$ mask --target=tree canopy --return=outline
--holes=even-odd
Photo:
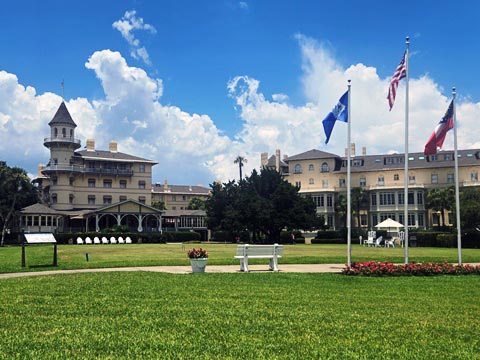
[[[38,199],[37,190],[31,183],[24,169],[16,167],[8,167],[5,161],[0,161],[0,224],[2,231],[0,246],[4,246],[4,239],[6,230],[10,227],[12,221],[19,210],[25,207],[36,203]]]
[[[234,181],[222,184],[217,183],[211,184],[212,191],[206,202],[207,221],[209,226],[215,230],[227,230],[236,233],[247,230],[254,234],[259,232],[265,235],[265,239],[270,242],[279,241],[282,229],[307,229],[317,222],[314,202],[309,198],[305,198],[299,195],[298,189],[285,180],[277,171],[263,168],[259,174],[255,169],[251,175],[238,183]]]

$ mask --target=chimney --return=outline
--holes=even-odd
[[[42,170],[47,166],[44,164],[39,164],[38,167],[37,176],[40,177],[42,176]]]
[[[285,161],[288,157],[288,155],[286,154],[284,154],[282,160]]]
[[[275,167],[276,171],[280,172],[280,155],[281,157],[280,149],[276,149],[275,156]]]
[[[165,179],[164,182],[164,190],[168,189],[168,179]]]
[[[268,161],[268,153],[266,152],[262,152],[261,155],[261,166],[264,167],[267,165]]]
[[[365,156],[367,155],[366,146],[363,146],[362,149],[362,155]]]
[[[351,156],[355,156],[355,143],[351,143]]]
[[[116,141],[110,141],[109,146],[109,151],[113,153],[117,153],[118,151],[118,146]]]
[[[348,148],[345,148],[345,157],[348,157]]]
[[[86,146],[87,151],[95,151],[95,140],[93,139],[87,139]]]

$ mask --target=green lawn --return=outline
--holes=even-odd
[[[377,278],[349,277],[336,274],[299,274],[277,273],[176,275],[159,273],[125,272],[43,276],[31,278],[4,279],[0,281],[0,359],[314,359],[480,359],[480,276],[399,277]]]
[[[206,244],[189,245],[173,244],[91,245],[58,245],[58,269],[96,268],[105,267],[147,266],[156,265],[189,265],[186,255],[188,248],[201,246],[207,249],[210,254],[208,264],[238,264],[239,262],[233,258],[236,251],[236,245],[228,244]],[[16,246],[0,248],[0,273],[23,271],[32,271],[57,269],[51,266],[53,255],[53,246],[46,246],[40,245],[27,247],[26,252],[27,268],[21,269],[21,248]],[[285,245],[284,255],[279,263],[307,264],[312,263],[346,263],[346,245]],[[404,261],[404,248],[371,248],[358,245],[352,245],[352,261],[385,260],[400,263]],[[438,261],[457,262],[457,248],[409,248],[409,260],[419,262]],[[480,262],[480,249],[463,249],[463,262]],[[85,253],[89,254],[89,262],[86,261]]]

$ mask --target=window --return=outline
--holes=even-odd
[[[422,205],[423,203],[423,194],[422,192],[418,192],[417,195],[417,203],[418,205]]]
[[[418,226],[420,227],[424,227],[424,215],[421,213],[419,213],[418,216]]]
[[[172,195],[172,201],[176,201],[176,195]]]
[[[95,205],[95,195],[88,195],[88,205]]]
[[[58,184],[58,180],[56,176],[55,176],[53,177],[52,178],[52,185],[55,186]]]
[[[146,185],[145,181],[141,180],[143,181],[139,181],[138,184],[139,189],[145,189]]]
[[[362,187],[366,187],[366,178],[360,178],[360,186]]]
[[[372,217],[372,224],[378,224],[378,216],[377,214],[373,214]]]
[[[95,162],[89,162],[87,163],[88,169],[92,170],[95,169]]]
[[[323,164],[322,162],[321,168],[321,172],[329,172],[329,168],[327,163],[325,161]]]
[[[318,195],[320,196],[312,196],[312,199],[316,206],[317,207],[324,207],[324,196],[322,195]]]
[[[176,210],[176,206],[172,206],[172,210]]]
[[[408,204],[412,205],[413,203],[414,205],[414,194],[413,192],[409,192],[408,195]]]
[[[409,212],[408,217],[408,226],[413,226],[417,225],[415,223],[415,214],[410,214]]]
[[[377,194],[373,193],[371,195],[371,204],[372,206],[376,206],[377,204]]]
[[[478,180],[478,172],[474,171],[476,172],[472,172],[471,175],[471,181],[473,182],[477,182]]]
[[[66,136],[66,128],[62,128],[62,137],[65,138]]]
[[[139,164],[139,171],[140,173],[144,173],[145,171],[145,164]]]
[[[294,168],[294,174],[298,174],[302,173],[301,166],[300,164],[296,164]]]
[[[386,193],[380,193],[380,205],[394,205],[395,203],[395,194],[390,192]]]
[[[95,187],[95,183],[96,183],[95,179],[88,179],[88,186],[89,188],[93,188]]]
[[[339,179],[339,187],[345,187],[345,179],[341,179],[343,178]]]
[[[434,154],[436,155],[431,155],[430,161],[438,161],[438,155]]]
[[[58,136],[58,129],[56,128],[54,128],[54,137],[57,138]]]
[[[69,185],[72,186],[74,185],[74,179],[75,178],[71,177],[69,179]]]
[[[301,188],[301,181],[297,181],[296,180],[295,185],[297,188]]]
[[[431,174],[431,183],[434,184],[438,184],[438,175],[436,174]]]
[[[53,193],[55,194],[52,194],[51,198],[52,202],[52,204],[57,204],[57,194]]]
[[[108,195],[104,196],[103,197],[103,204],[111,204],[112,202],[112,197]]]
[[[314,179],[312,178],[309,179],[309,184],[312,185],[314,184]]]
[[[127,199],[127,197],[125,196],[120,196],[119,199],[120,202],[128,200]]]
[[[380,215],[380,222],[381,222],[389,218],[393,220],[397,219],[395,218],[395,214],[393,213],[383,213],[381,214]]]
[[[404,194],[403,192],[399,192],[398,195],[398,205],[403,205],[404,203]]]
[[[449,173],[448,175],[447,173],[447,183],[454,183],[454,175],[453,173]]]
[[[127,181],[125,180],[120,180],[119,183],[120,188],[125,189],[127,186]]]
[[[324,179],[323,181],[322,179],[322,187],[324,188],[328,188],[328,180]]]
[[[333,227],[333,217],[332,215],[328,215],[327,218],[327,224],[330,228]]]
[[[309,171],[314,171],[314,166],[315,165],[311,164],[309,166]]]
[[[353,166],[356,167],[363,166],[363,160],[359,159],[354,159],[353,162]]]
[[[444,160],[447,161],[452,160],[453,158],[452,154],[444,154]]]
[[[58,165],[58,159],[57,158],[53,158],[53,161],[54,165]]]
[[[182,195],[182,200],[185,201],[187,200],[187,196],[186,195]]]
[[[399,181],[399,174],[394,174],[393,180],[395,181]]]
[[[363,214],[360,216],[361,226],[367,226],[368,224],[367,215],[365,214]]]
[[[384,176],[382,175],[383,176],[379,176],[378,179],[378,185],[384,185]]]
[[[138,199],[138,200],[141,204],[145,204],[146,200],[147,199],[143,196],[140,196]]]
[[[73,129],[70,129],[70,138],[73,139]]]
[[[416,180],[415,179],[415,175],[410,175],[409,178],[409,183],[411,184],[415,184]]]
[[[327,196],[327,207],[332,207],[333,205],[333,195],[329,194]]]
[[[69,197],[69,204],[73,204],[74,195],[72,194],[70,194]]]
[[[112,188],[112,180],[110,179],[105,179],[103,182],[103,187],[106,188]]]

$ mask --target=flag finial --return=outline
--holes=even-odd
[[[407,45],[410,44],[410,37],[408,36],[406,36],[406,43]]]
[[[452,87],[452,93],[454,97],[456,94],[456,87],[454,87],[456,86]]]
[[[65,83],[64,85],[64,80],[63,78],[61,83],[62,91],[62,100],[64,100],[64,87]]]

